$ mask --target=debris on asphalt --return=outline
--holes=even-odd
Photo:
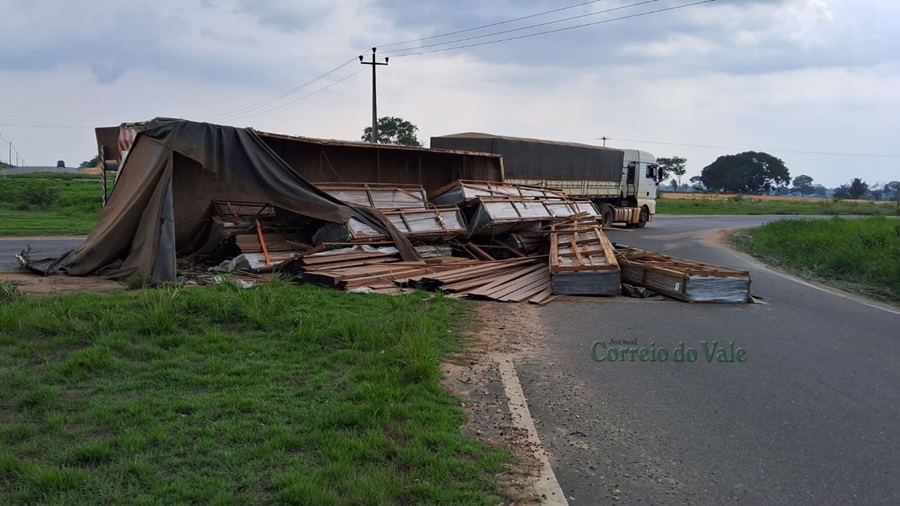
[[[678,258],[627,246],[616,246],[616,253],[624,282],[649,289],[658,293],[687,302],[747,303],[751,302],[750,289],[751,282],[749,272],[718,265]]]
[[[617,295],[621,293],[621,282],[619,268],[612,245],[606,236],[601,230],[596,217],[585,214],[579,214],[569,220],[565,220],[551,225],[550,251],[550,268],[553,293],[568,295]]]

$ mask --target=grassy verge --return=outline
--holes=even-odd
[[[772,222],[757,228],[737,232],[731,237],[735,245],[762,260],[802,276],[840,288],[895,304],[900,304],[900,220],[875,217],[848,220],[836,217],[829,220],[784,220]]]
[[[92,229],[100,215],[102,190],[100,175],[75,174],[39,174],[34,174],[0,177],[0,236],[57,235],[85,235]],[[112,182],[112,175],[107,181]]]
[[[456,344],[451,328],[460,308],[456,302],[423,294],[394,297],[355,294],[277,283],[243,291],[227,286],[204,289],[145,290],[107,294],[84,293],[40,298],[0,294],[0,437],[0,503],[255,504],[495,504],[502,500],[492,475],[503,471],[507,455],[459,433],[465,417],[456,400],[439,385],[439,358]]]
[[[661,198],[657,200],[657,214],[694,215],[828,215],[832,214],[851,215],[900,215],[900,209],[893,203],[829,201],[773,200],[758,199],[751,196],[737,196],[725,199],[715,198],[705,198],[701,196],[694,199]]]

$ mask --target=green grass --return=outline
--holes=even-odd
[[[393,297],[354,294],[278,282],[244,291],[231,287],[126,291],[109,294],[82,293],[38,298],[15,294],[0,300],[0,472],[0,504],[184,504],[496,504],[504,499],[493,476],[505,470],[509,455],[460,433],[465,416],[456,399],[439,385],[439,358],[458,346],[453,329],[461,314],[460,303],[422,293]]]
[[[757,228],[737,232],[731,238],[738,247],[767,262],[802,276],[843,289],[896,304],[900,304],[900,220],[877,217],[854,219],[834,218],[827,220],[784,220],[772,222]]]
[[[750,196],[739,196],[726,199],[707,198],[685,199],[662,198],[657,200],[657,214],[686,215],[830,215],[834,214],[845,215],[900,215],[900,209],[895,205],[888,203],[862,202],[849,202],[836,200],[826,201],[764,200],[758,200]]]
[[[102,189],[100,175],[65,174],[38,174],[0,176],[0,236],[59,235],[85,235],[93,228],[100,215]],[[107,181],[112,182],[112,175]]]

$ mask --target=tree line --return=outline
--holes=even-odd
[[[719,157],[711,164],[703,168],[700,175],[690,178],[691,186],[683,185],[681,179],[686,171],[686,158],[677,156],[657,158],[661,182],[674,175],[669,184],[676,190],[722,193],[753,194],[798,194],[802,196],[813,196],[826,197],[829,191],[824,185],[816,184],[811,176],[801,175],[791,179],[789,170],[781,159],[764,152],[749,151],[732,155],[724,155]],[[900,201],[900,181],[893,181],[886,183],[869,184],[861,178],[853,178],[847,183],[833,190],[833,197],[847,199],[864,199]]]

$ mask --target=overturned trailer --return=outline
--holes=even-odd
[[[145,274],[157,281],[170,281],[176,278],[176,260],[209,248],[209,241],[220,237],[221,230],[216,230],[217,202],[263,202],[275,209],[282,221],[289,221],[301,228],[311,222],[342,225],[352,222],[369,232],[393,242],[404,260],[422,259],[406,236],[394,223],[409,223],[406,213],[393,218],[368,206],[346,203],[315,186],[312,182],[345,182],[354,180],[374,183],[419,184],[426,190],[440,188],[460,178],[502,181],[501,156],[400,146],[324,140],[257,132],[251,129],[164,118],[149,121],[96,130],[101,160],[117,165],[116,183],[98,223],[81,246],[59,258],[30,263],[31,269],[48,274],[61,269],[71,275],[86,275],[101,271],[113,279]],[[257,229],[267,216],[255,221]],[[406,231],[420,233],[420,227]]]

